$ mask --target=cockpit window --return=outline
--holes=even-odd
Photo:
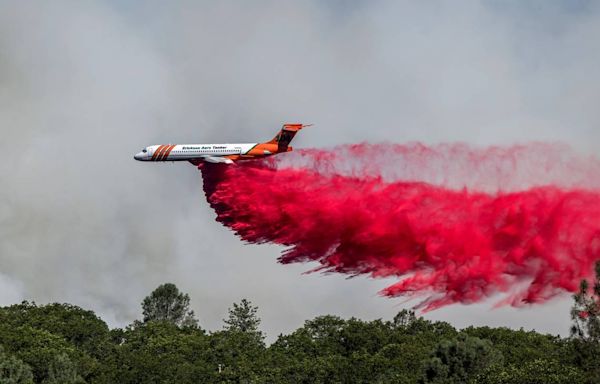
[[[144,148],[142,151],[143,153],[147,153],[147,149]]]

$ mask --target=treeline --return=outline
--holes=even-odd
[[[232,305],[220,331],[208,332],[201,328],[189,306],[189,297],[172,284],[161,285],[142,302],[143,318],[123,329],[110,329],[94,312],[67,304],[36,305],[28,302],[0,308],[0,383],[360,383],[474,383],[505,384],[600,383],[600,264],[597,268],[598,277],[592,285],[582,281],[580,292],[574,296],[572,336],[567,338],[505,328],[474,327],[458,330],[446,322],[432,322],[416,316],[412,311],[403,310],[390,320],[363,321],[355,318],[343,319],[336,316],[322,316],[306,321],[304,325],[290,334],[280,336],[270,345],[266,345],[256,307],[246,300]]]

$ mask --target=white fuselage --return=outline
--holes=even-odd
[[[191,144],[169,145],[154,145],[145,148],[134,156],[135,160],[146,161],[179,161],[202,160],[212,162],[222,162],[227,163],[232,162],[225,156],[245,155],[257,145],[257,143],[242,143],[238,144]],[[265,153],[266,156],[271,153]]]
[[[273,155],[292,151],[293,149],[289,144],[299,130],[307,126],[299,123],[288,123],[283,125],[281,129],[272,140],[260,143],[216,144],[206,144],[154,145],[143,148],[141,151],[134,155],[134,159],[141,161],[188,161],[197,166],[200,166],[202,162],[231,164],[238,161],[258,159]]]

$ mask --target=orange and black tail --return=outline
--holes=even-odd
[[[278,152],[283,152],[287,151],[289,145],[292,140],[295,136],[298,131],[305,127],[312,125],[305,125],[296,123],[294,124],[284,124],[280,132],[268,143],[277,144],[278,146]]]

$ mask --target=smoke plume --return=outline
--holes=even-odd
[[[541,144],[504,148],[472,149],[465,145],[371,145],[363,144],[326,150],[308,150],[279,159],[242,163],[236,166],[201,165],[205,193],[220,222],[249,243],[276,243],[287,247],[278,260],[282,263],[318,262],[317,271],[377,277],[398,277],[399,281],[380,292],[388,296],[425,296],[417,306],[427,311],[454,303],[475,303],[498,293],[503,293],[500,304],[519,305],[544,302],[562,292],[575,292],[581,278],[589,277],[594,262],[600,258],[600,193],[591,180],[598,172],[598,160],[580,158],[563,146]]]
[[[372,297],[391,279],[356,278],[350,285],[339,273],[322,279],[318,274],[300,276],[305,264],[283,266],[271,261],[281,251],[278,245],[244,247],[225,227],[215,225],[211,208],[198,202],[199,184],[195,168],[184,164],[140,164],[131,157],[145,145],[173,143],[234,143],[270,139],[282,122],[295,121],[318,124],[295,139],[297,148],[332,146],[342,143],[420,141],[428,144],[461,141],[474,145],[505,145],[533,141],[563,141],[582,153],[600,153],[600,78],[599,74],[600,2],[583,1],[532,2],[512,1],[426,2],[374,1],[131,1],[103,0],[70,1],[1,0],[0,6],[0,303],[66,301],[95,311],[113,327],[123,327],[140,317],[140,300],[160,284],[171,281],[188,294],[204,329],[220,329],[229,305],[245,296],[259,306],[264,331],[272,336],[298,328],[305,319],[324,314],[367,319],[392,318],[402,306],[398,301]],[[558,185],[561,176],[569,180],[560,188],[579,188],[584,176],[545,168],[539,157],[519,149],[517,179],[509,156],[476,169],[462,166],[477,161],[435,148],[437,155],[414,152],[408,164],[421,158],[431,162],[425,168],[407,167],[399,154],[391,168],[383,151],[366,161],[331,154],[331,165],[319,158],[320,173],[327,175],[325,165],[343,176],[378,174],[385,181],[416,180],[460,190],[465,182],[469,189],[487,192],[523,190],[523,183],[536,179],[536,185]],[[428,319],[448,321],[455,326],[482,325],[521,327],[555,333],[569,332],[568,297],[527,312],[507,307],[490,313],[484,305],[452,306],[428,314]],[[278,168],[289,162],[294,169],[304,169],[315,158],[297,154],[277,159]],[[446,166],[447,174],[435,172]]]

